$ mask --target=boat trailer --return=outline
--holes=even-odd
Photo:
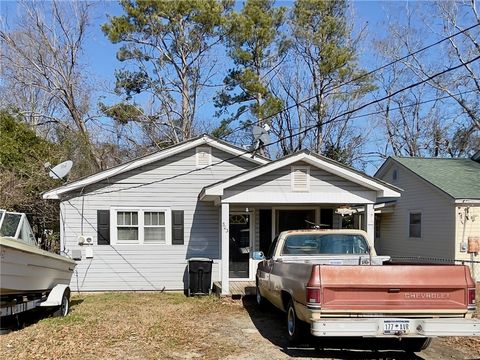
[[[53,289],[48,292],[7,296],[0,298],[0,317],[3,318],[9,316],[13,316],[40,307],[48,308],[52,309],[57,308],[53,316],[66,316],[68,313],[70,305],[70,289],[68,285],[58,284]]]

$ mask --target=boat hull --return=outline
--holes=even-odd
[[[76,264],[73,260],[24,244],[14,240],[4,238],[0,238],[0,296],[6,296],[30,294],[48,291],[58,284],[69,284]]]

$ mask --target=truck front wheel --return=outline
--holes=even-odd
[[[302,340],[305,340],[307,324],[302,321],[297,317],[293,302],[290,298],[290,300],[287,309],[287,326],[288,338],[291,343],[296,345],[302,342]]]

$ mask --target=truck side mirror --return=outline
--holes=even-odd
[[[265,260],[265,256],[263,252],[261,251],[255,251],[254,253],[253,251],[252,258],[255,260]]]

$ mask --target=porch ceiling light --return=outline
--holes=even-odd
[[[351,215],[357,211],[355,210],[350,207],[345,205],[346,206],[340,206],[340,207],[336,209],[335,213],[341,215],[342,217],[346,215]]]

